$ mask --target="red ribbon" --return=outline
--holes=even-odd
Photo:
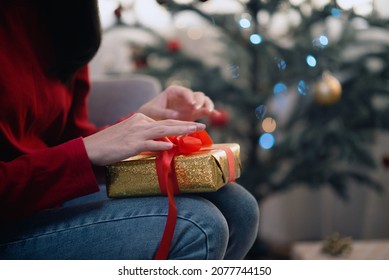
[[[188,135],[172,137],[168,137],[168,140],[174,144],[173,149],[159,152],[156,159],[156,167],[161,193],[168,196],[168,215],[161,241],[154,257],[157,260],[163,260],[167,259],[174,234],[177,218],[177,209],[174,198],[174,195],[180,193],[175,172],[174,159],[175,156],[183,154],[188,154],[201,150],[199,149],[210,150],[212,149],[203,149],[210,146],[214,143],[205,130]],[[220,146],[219,148],[225,151],[227,155],[229,168],[229,181],[233,181],[235,169],[234,166],[234,158],[231,150],[227,147]]]

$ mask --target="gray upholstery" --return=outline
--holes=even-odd
[[[91,91],[88,102],[89,110],[89,120],[97,126],[101,126],[114,123],[119,119],[138,109],[143,104],[157,95],[161,90],[161,86],[157,79],[146,75],[133,75],[128,77],[106,78],[92,81]]]

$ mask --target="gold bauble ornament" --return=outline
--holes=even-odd
[[[322,76],[322,79],[315,84],[313,90],[315,101],[319,104],[327,106],[336,103],[341,97],[342,92],[342,88],[341,84],[338,79],[328,72],[324,72]]]

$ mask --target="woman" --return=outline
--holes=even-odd
[[[19,0],[0,0],[0,216],[1,221],[0,242],[0,259],[152,259],[158,247],[167,217],[166,197],[153,197],[110,200],[99,190],[94,171],[97,167],[116,162],[144,151],[168,150],[172,147],[170,143],[153,140],[169,136],[186,134],[204,129],[205,125],[193,121],[199,118],[217,114],[212,101],[201,92],[194,92],[184,87],[169,87],[157,97],[141,107],[137,113],[110,127],[98,130],[87,121],[86,98],[89,90],[88,63],[99,47],[101,33],[99,23],[96,0],[37,1]],[[256,202],[250,194],[237,184],[228,184],[216,193],[194,196],[184,195],[176,197],[178,216],[174,237],[169,253],[169,259],[242,259],[256,238],[258,223],[258,208]]]

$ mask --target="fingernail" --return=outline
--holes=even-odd
[[[199,129],[203,129],[207,126],[206,125],[202,123],[198,123],[198,127]]]
[[[166,149],[172,149],[173,147],[173,143],[169,142],[165,142],[166,144],[165,143]]]
[[[197,126],[196,125],[192,125],[188,127],[188,132],[191,132],[189,133],[197,131]]]

